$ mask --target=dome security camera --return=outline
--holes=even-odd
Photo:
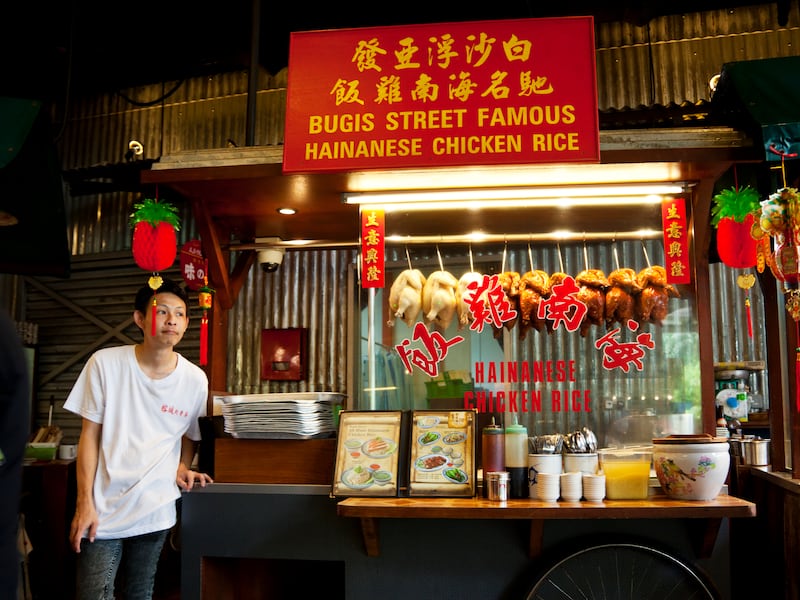
[[[258,251],[258,261],[262,270],[266,273],[273,273],[277,271],[283,260],[285,249],[277,247],[273,248],[263,249]]]

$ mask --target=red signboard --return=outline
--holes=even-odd
[[[385,284],[385,216],[383,210],[371,209],[362,209],[361,214],[361,274],[362,288],[383,288]]]
[[[665,267],[668,283],[687,284],[691,281],[687,224],[685,202],[684,198],[673,198],[662,201],[662,222],[666,263]]]
[[[291,33],[283,166],[284,172],[340,171],[390,168],[467,165],[599,162],[598,116],[593,18],[586,17],[504,20]]]
[[[208,275],[207,270],[207,261],[203,258],[200,240],[194,239],[186,242],[181,249],[180,256],[180,265],[183,278],[188,288],[194,291],[197,291],[206,284]]]

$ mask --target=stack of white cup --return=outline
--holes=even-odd
[[[538,479],[536,488],[537,498],[542,501],[547,502],[556,502],[561,495],[560,482],[561,473],[544,473],[540,472],[537,479]]]
[[[554,474],[558,474],[562,473],[562,458],[561,454],[528,454],[529,476],[529,497],[534,500],[539,498],[537,491],[539,478],[541,474],[547,473]]]
[[[560,474],[560,485],[561,499],[566,502],[579,502],[583,494],[582,477],[582,473],[578,471],[573,471]]]
[[[582,475],[583,497],[590,502],[602,502],[605,496],[606,489],[606,484],[605,475],[601,473],[596,474],[584,473]]]

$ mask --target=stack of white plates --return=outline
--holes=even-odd
[[[724,438],[728,438],[729,436],[729,432],[727,428],[725,427],[719,426],[717,427],[716,428],[716,437]]]
[[[336,417],[344,401],[344,394],[310,392],[305,393],[263,394],[228,396],[222,397],[222,412],[224,419],[224,431],[234,437],[246,439],[302,439],[334,436],[337,429]]]

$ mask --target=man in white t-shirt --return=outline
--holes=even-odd
[[[147,286],[140,288],[135,300],[134,321],[143,333],[143,341],[137,344],[101,349],[89,358],[63,407],[83,417],[77,456],[77,503],[70,531],[70,544],[77,554],[77,600],[114,599],[115,578],[119,570],[122,596],[128,600],[151,600],[159,557],[169,529],[176,523],[176,503],[181,490],[188,491],[195,485],[204,486],[213,481],[208,475],[190,470],[200,436],[198,417],[205,416],[209,382],[204,371],[173,350],[188,327],[188,296],[176,282],[165,280],[155,292]]]

